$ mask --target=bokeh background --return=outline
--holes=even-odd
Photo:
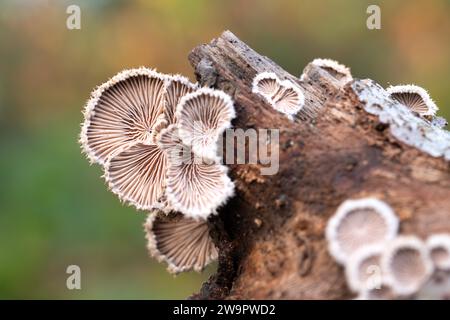
[[[195,79],[186,57],[192,48],[217,36],[228,28],[259,52],[271,58],[293,74],[299,75],[305,65],[315,57],[333,58],[351,67],[355,77],[374,79],[384,86],[390,84],[413,83],[426,87],[441,109],[439,114],[450,119],[450,0],[420,1],[307,0],[301,1],[215,1],[209,0],[89,1],[1,0],[0,5],[0,298],[36,298],[97,299],[116,298],[151,299],[184,298],[195,292],[214,270],[214,265],[203,274],[184,274],[175,278],[166,273],[163,266],[148,258],[142,226],[145,215],[121,204],[105,187],[99,166],[90,166],[81,154],[77,139],[82,108],[92,89],[122,69],[144,65],[154,67],[164,73],[181,73]],[[66,267],[72,264],[80,265],[82,273],[82,290],[66,290]],[[382,30],[366,29],[366,9],[369,4],[379,4],[382,11]],[[66,9],[71,3],[81,7],[81,30],[67,30],[66,25]]]

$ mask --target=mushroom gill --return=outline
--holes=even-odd
[[[415,85],[399,85],[397,86],[391,86],[387,88],[387,92],[389,93],[390,97],[399,102],[407,107],[411,110],[423,116],[433,116],[437,113],[438,108],[425,89]]]
[[[398,228],[398,219],[392,209],[385,203],[377,199],[371,198],[364,198],[364,199],[344,201],[338,208],[334,216],[329,220],[326,230],[326,235],[328,242],[330,254],[343,265],[351,255],[359,249],[365,246],[371,245],[382,244],[396,236]]]
[[[98,87],[91,95],[85,109],[85,118],[80,137],[80,141],[85,152],[91,161],[104,165],[108,157],[123,146],[131,142],[150,142],[153,128],[159,116],[163,113],[164,107],[165,80],[163,75],[153,70],[144,68],[121,71],[107,82]]]
[[[221,91],[207,88],[203,88],[184,96],[178,105],[175,115],[177,119],[178,133],[183,143],[192,148],[193,152],[200,156],[204,156],[213,159],[217,157],[217,142],[220,134],[231,125],[231,120],[235,117],[235,113],[232,100],[229,95]]]
[[[154,257],[160,262],[166,262],[168,265],[168,271],[172,273],[177,273],[192,270],[199,272],[203,270],[208,264],[216,260],[218,256],[218,252],[209,234],[208,223],[204,220],[196,220],[184,217],[182,214],[174,213],[167,215],[161,212],[151,212],[148,217],[144,225],[147,241],[147,247],[152,257]]]
[[[416,293],[427,280],[433,271],[433,266],[426,247],[424,243],[418,238],[414,236],[400,236],[391,241],[384,251],[381,260],[382,267],[386,276],[390,281],[395,292],[401,295],[410,295]]]

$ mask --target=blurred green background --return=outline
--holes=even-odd
[[[165,73],[182,73],[193,79],[193,74],[186,57],[192,48],[217,36],[228,28],[259,52],[271,58],[293,74],[299,75],[305,65],[315,57],[333,58],[351,67],[355,77],[374,79],[384,86],[390,84],[413,83],[426,87],[441,109],[439,114],[450,119],[450,0],[420,1],[305,0],[301,1],[188,1],[162,0],[140,1],[84,1],[2,0],[0,6],[0,298],[123,298],[148,299],[184,298],[199,289],[201,284],[214,270],[214,265],[203,274],[184,274],[174,278],[165,272],[165,268],[147,257],[142,225],[146,215],[121,204],[105,187],[99,166],[90,166],[81,154],[77,140],[82,109],[92,89],[122,69],[144,65],[154,67]],[[379,4],[382,11],[382,30],[366,29],[366,9],[369,4]],[[72,264],[80,265],[82,273],[82,290],[67,290],[65,269]],[[66,25],[66,9],[71,3],[81,7],[81,30],[67,30]]]

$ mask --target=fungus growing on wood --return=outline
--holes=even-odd
[[[176,122],[175,115],[176,109],[182,97],[197,90],[198,88],[197,84],[193,84],[186,77],[179,75],[167,76],[167,84],[166,103],[164,111],[165,118],[169,125]]]
[[[172,273],[178,273],[192,270],[200,272],[210,263],[218,258],[218,252],[209,234],[208,223],[204,220],[196,220],[185,217],[178,213],[172,213],[168,215],[164,213],[155,211],[150,213],[144,225],[147,241],[147,247],[152,257],[156,258],[160,262],[164,262],[168,264],[168,271]]]
[[[234,185],[227,175],[227,167],[215,162],[209,163],[191,161],[187,163],[170,164],[167,171],[167,184],[166,193],[168,201],[174,209],[181,212],[187,216],[196,219],[205,219],[211,214],[216,213],[216,209],[225,203],[234,193]]]
[[[369,245],[361,248],[350,256],[345,266],[346,279],[350,289],[356,292],[360,292],[380,286],[382,281],[382,273],[380,260],[383,249],[383,245]]]
[[[151,69],[143,68],[122,71],[93,91],[84,111],[85,118],[80,137],[80,142],[85,152],[92,162],[96,162],[103,165],[111,154],[131,142],[142,142],[147,143],[151,141],[152,132],[155,124],[164,110],[165,76]]]
[[[349,200],[345,201],[340,205],[335,214],[328,222],[326,230],[326,236],[330,253],[338,262],[344,264],[352,253],[365,246],[378,244],[382,244],[396,236],[398,228],[398,219],[392,209],[385,203],[379,200],[372,198],[366,198],[357,200]]]
[[[381,259],[382,268],[385,276],[389,278],[395,292],[401,295],[410,295],[416,293],[429,277],[433,271],[433,266],[426,245],[418,238],[414,236],[400,236],[390,242],[383,252]]]
[[[339,80],[346,82],[353,80],[351,73],[349,68],[341,64],[334,60],[330,59],[315,58],[311,63],[311,64],[319,67],[325,70],[329,73],[334,77]]]
[[[289,80],[281,81],[274,73],[264,72],[254,76],[252,88],[252,92],[262,95],[269,104],[276,110],[286,115],[291,119],[304,107],[305,101],[304,95],[300,87]]]
[[[275,73],[269,72],[264,72],[257,74],[253,80],[253,84],[252,91],[255,93],[260,94],[266,98],[266,99],[270,100],[273,95],[279,90],[280,86],[280,82],[278,78]]]
[[[227,175],[227,167],[220,164],[217,159],[209,159],[206,161],[200,157],[195,157],[190,148],[183,144],[178,134],[179,131],[176,125],[171,125],[163,130],[159,136],[158,144],[162,150],[164,150],[168,160],[168,167],[166,173],[166,197],[171,207],[175,210],[183,213],[188,217],[199,219],[199,218],[206,219],[210,214],[214,214],[217,208],[225,203],[234,193],[234,184]]]
[[[153,145],[140,143],[136,143],[130,146],[126,145],[125,147],[114,154],[105,165],[105,178],[109,185],[110,189],[113,193],[117,194],[119,198],[132,204],[138,209],[147,210],[157,208],[164,209],[160,199],[164,196],[165,178],[167,167],[167,159],[165,153],[157,145]]]
[[[219,136],[223,131],[231,126],[231,120],[235,117],[235,113],[232,100],[229,95],[222,91],[205,88],[201,88],[192,93],[186,95],[182,97],[177,107],[175,115],[177,119],[178,133],[183,143],[192,148],[193,152],[200,156],[204,156],[215,159],[217,150],[217,144]]]
[[[437,113],[438,108],[425,89],[415,85],[399,85],[397,86],[391,86],[387,88],[387,91],[392,98],[409,108],[411,110],[423,116],[433,116]]]
[[[426,242],[427,247],[429,251],[429,253],[434,265],[437,269],[444,270],[450,270],[450,234],[434,234],[429,237]]]
[[[206,217],[233,194],[233,184],[227,176],[225,167],[219,164],[215,156],[216,144],[221,133],[228,127],[235,114],[232,99],[222,91],[205,88],[201,89],[181,75],[164,75],[148,68],[139,68],[121,72],[95,90],[86,106],[85,117],[80,139],[83,147],[91,160],[104,165],[106,179],[111,191],[121,199],[143,210],[159,209],[167,211],[172,207],[171,203],[182,212],[197,217]],[[202,163],[198,164],[192,163],[193,158],[207,155],[213,159],[211,164]],[[174,150],[174,158],[169,160],[169,151]],[[175,163],[175,156],[179,158],[182,163]],[[166,183],[170,184],[168,189],[166,194]]]

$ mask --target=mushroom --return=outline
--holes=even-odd
[[[276,74],[271,72],[263,72],[258,74],[253,80],[252,88],[252,92],[263,95],[269,101],[273,95],[279,90],[280,86],[280,81]]]
[[[422,116],[433,116],[437,113],[438,108],[425,89],[415,85],[400,85],[396,86],[391,86],[387,88],[387,92],[389,93],[390,97]]]
[[[200,271],[209,263],[217,258],[217,251],[209,235],[206,219],[234,193],[234,185],[227,175],[227,168],[220,163],[215,151],[220,134],[229,127],[235,114],[232,99],[222,91],[205,88],[200,89],[186,78],[179,75],[162,75],[151,69],[139,68],[121,72],[95,90],[87,103],[80,141],[90,159],[103,165],[105,172],[104,176],[111,190],[123,200],[142,210],[152,210],[145,225],[150,253],[168,263],[170,271],[175,273],[190,270]]]
[[[326,230],[326,236],[330,253],[339,263],[344,264],[353,253],[364,246],[382,244],[396,236],[398,228],[398,219],[392,209],[385,203],[377,199],[371,198],[365,198],[357,200],[346,200],[339,206],[335,214],[328,222]]]
[[[280,81],[275,73],[267,72],[262,72],[254,77],[252,87],[252,92],[263,96],[268,103],[276,110],[286,115],[291,121],[296,114],[304,107],[305,101],[304,95],[300,87],[289,80]]]
[[[334,60],[330,59],[315,58],[311,63],[314,65],[323,69],[337,79],[344,82],[348,82],[353,80],[351,73],[349,68],[341,64]]]
[[[222,91],[205,88],[201,88],[182,97],[176,109],[175,115],[177,119],[178,133],[183,143],[192,148],[193,152],[200,156],[211,158],[217,157],[217,143],[219,136],[223,131],[231,126],[231,120],[235,117],[235,113],[232,100],[229,95]]]
[[[165,118],[169,125],[175,123],[176,121],[175,115],[176,109],[182,97],[197,90],[198,88],[197,84],[192,84],[186,77],[179,75],[167,76],[167,86],[166,103],[164,111]]]
[[[80,142],[85,152],[91,161],[104,165],[108,157],[113,153],[131,142],[140,142],[147,143],[151,142],[153,128],[164,110],[165,76],[151,69],[143,68],[122,71],[111,79],[94,90],[85,108],[84,116],[85,120],[81,131]]]
[[[171,209],[181,212],[189,217],[206,219],[210,214],[214,214],[219,206],[225,203],[227,199],[233,195],[234,185],[227,175],[227,168],[219,163],[217,159],[206,161],[196,157],[192,152],[190,148],[184,145],[178,135],[178,127],[173,124],[163,129],[157,137],[157,145],[146,145],[142,143],[136,143],[121,150],[113,155],[105,165],[105,176],[110,188],[119,198],[132,204],[137,208],[142,210],[159,209],[167,211]]]
[[[380,260],[383,249],[383,245],[369,245],[361,248],[350,256],[345,266],[345,271],[347,283],[352,291],[359,292],[380,287],[383,278]]]
[[[105,178],[112,192],[118,195],[121,200],[126,201],[134,205],[137,209],[148,210],[157,208],[164,209],[162,198],[164,194],[165,186],[165,178],[167,167],[167,158],[163,150],[156,145],[146,144],[138,142],[131,145],[125,145],[123,149],[120,149],[110,157],[105,165]]]
[[[382,268],[385,276],[389,278],[395,292],[401,295],[410,295],[416,293],[430,276],[433,271],[433,265],[428,253],[426,245],[418,238],[414,236],[400,236],[388,243],[383,253],[381,259]]]
[[[429,237],[426,242],[427,247],[429,251],[429,253],[434,265],[437,269],[444,270],[450,270],[450,234],[434,234]]]
[[[166,192],[167,198],[171,206],[176,210],[182,212],[185,216],[197,219],[205,219],[211,214],[215,214],[217,208],[225,203],[227,199],[233,195],[234,191],[234,185],[227,175],[227,167],[215,162],[205,162],[191,161],[187,163],[174,163],[170,162],[167,172],[167,183]]]
[[[216,260],[218,256],[218,252],[210,236],[207,221],[188,218],[179,213],[172,213],[168,215],[159,211],[154,211],[149,214],[144,226],[146,234],[147,243],[147,247],[152,257],[156,258],[160,262],[166,262],[168,265],[168,271],[172,273],[178,273],[193,270],[199,272],[203,270],[208,264]]]

